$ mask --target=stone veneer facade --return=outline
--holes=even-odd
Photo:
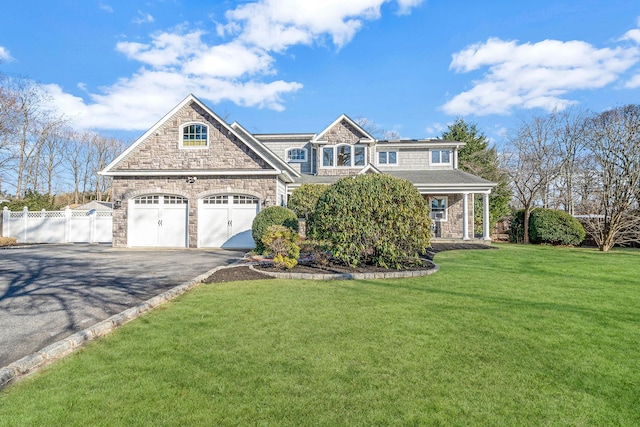
[[[179,171],[215,170],[226,169],[230,170],[247,169],[257,170],[270,168],[263,159],[251,150],[233,134],[228,133],[222,125],[196,104],[192,103],[182,108],[136,148],[133,152],[119,162],[115,171]],[[209,147],[197,147],[180,148],[182,125],[191,123],[203,123],[209,125]]]
[[[423,195],[430,207],[431,197],[442,197],[446,196],[448,205],[447,210],[447,221],[440,221],[440,236],[437,238],[450,239],[458,239],[462,238],[463,219],[463,194],[455,194],[433,195]],[[468,217],[469,237],[473,239],[474,233],[474,206],[472,194],[469,194],[468,201]]]
[[[258,197],[261,203],[266,201],[267,205],[274,205],[276,201],[276,178],[248,176],[244,177],[204,176],[200,177],[193,183],[187,183],[187,176],[172,176],[168,177],[114,177],[113,190],[114,200],[121,200],[121,207],[113,210],[113,247],[126,247],[128,239],[127,232],[127,225],[129,201],[138,196],[156,194],[165,194],[181,196],[188,198],[188,247],[193,248],[197,247],[198,215],[197,217],[198,200],[204,197],[217,194],[240,194]]]

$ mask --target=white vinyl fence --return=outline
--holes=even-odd
[[[101,243],[112,242],[112,211],[80,210],[73,210],[68,207],[62,211],[29,211],[26,207],[20,212],[11,212],[6,206],[3,210],[2,225],[2,236],[16,238],[19,243],[67,243],[78,242]]]

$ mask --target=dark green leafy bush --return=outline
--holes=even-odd
[[[256,216],[252,224],[252,236],[256,244],[256,252],[263,253],[266,249],[262,241],[263,236],[269,227],[273,225],[282,225],[291,229],[296,232],[298,232],[298,219],[295,213],[291,210],[285,207],[277,206],[272,206],[261,210]]]
[[[548,209],[536,208],[531,211],[529,226],[530,242],[536,244],[542,243],[556,245],[579,245],[586,238],[586,233],[582,224],[575,218],[563,211]],[[511,230],[510,232],[511,240],[515,242],[521,242],[523,237],[523,233],[524,211],[517,211],[511,223]]]
[[[320,197],[330,186],[323,184],[304,184],[294,190],[288,200],[287,206],[297,214],[298,218],[305,218],[306,220],[310,220],[313,214],[316,204]]]
[[[341,179],[324,192],[318,201],[309,226],[309,235],[314,238],[328,241],[334,257],[352,266],[367,264],[391,268],[400,268],[404,265],[413,264],[430,244],[430,221],[428,207],[424,199],[410,182],[387,175],[373,174],[364,174]]]

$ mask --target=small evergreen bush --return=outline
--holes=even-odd
[[[274,265],[279,268],[290,269],[297,265],[300,254],[299,237],[296,232],[287,227],[280,225],[273,225],[268,227],[262,238],[262,242],[266,248],[266,253],[273,255]]]
[[[532,213],[530,221],[530,241],[533,243],[545,243],[555,245],[570,245],[577,246],[585,239],[586,233],[582,224],[575,218],[566,212],[558,210],[546,209],[535,209]]]
[[[273,225],[282,225],[289,228],[297,233],[298,229],[298,219],[295,213],[291,210],[285,207],[277,206],[272,206],[261,210],[256,216],[252,224],[252,236],[256,244],[256,252],[263,253],[266,249],[262,241],[263,236],[269,227]]]
[[[334,257],[352,266],[367,264],[399,269],[408,264],[414,264],[429,245],[430,241],[430,226],[429,209],[424,199],[409,181],[382,174],[365,174],[342,178],[323,193],[318,201],[309,226],[309,235],[313,238],[327,241],[330,245]]]
[[[580,245],[587,235],[581,222],[564,211],[550,209],[536,208],[531,211],[529,226],[530,242],[535,244],[570,245],[575,246]],[[514,242],[520,242],[523,240],[524,226],[524,212],[521,210],[516,212],[511,222],[510,231],[510,240]]]

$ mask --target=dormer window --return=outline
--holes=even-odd
[[[449,150],[431,150],[431,163],[434,164],[450,164],[451,162],[451,151]]]
[[[286,154],[287,161],[292,162],[306,162],[307,160],[307,150],[302,148],[292,148],[288,150],[287,151],[287,156]]]
[[[181,146],[187,148],[193,148],[191,147],[199,148],[208,147],[208,126],[204,124],[187,124],[182,127]]]

